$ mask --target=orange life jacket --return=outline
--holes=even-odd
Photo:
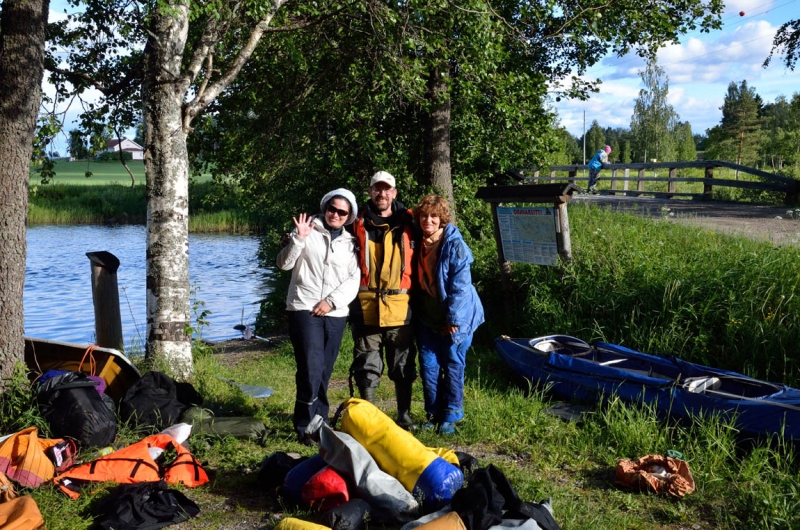
[[[148,437],[134,444],[92,461],[72,468],[55,478],[54,481],[64,493],[74,499],[79,498],[81,486],[90,482],[112,482],[127,484],[164,480],[171,484],[182,483],[189,487],[197,487],[207,483],[209,479],[206,473],[192,454],[172,437],[166,434],[157,434]],[[150,447],[157,447],[163,449],[174,448],[177,454],[175,460],[165,468],[163,478],[159,472],[159,465],[154,461],[149,452]]]
[[[0,472],[4,472],[8,477],[23,486],[34,488],[53,478],[55,471],[54,465],[44,452],[49,448],[63,441],[62,439],[51,439],[37,438],[37,428],[30,427],[11,435],[0,443]]]
[[[405,325],[410,324],[411,318],[409,303],[409,292],[412,286],[415,238],[413,234],[411,209],[398,210],[394,213],[402,220],[392,227],[387,218],[384,224],[377,224],[365,217],[363,211],[355,221],[352,229],[359,246],[359,266],[361,273],[358,303],[351,307],[351,317],[362,320],[365,325],[385,327]]]

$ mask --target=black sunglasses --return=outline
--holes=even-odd
[[[332,214],[336,214],[341,217],[348,217],[349,215],[349,211],[339,209],[330,204],[327,207],[327,212],[328,212]]]

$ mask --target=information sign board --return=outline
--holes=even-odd
[[[527,207],[523,208],[503,207],[497,207],[497,214],[503,251],[506,260],[525,263],[554,266],[557,262],[558,254],[556,234],[555,207]]]

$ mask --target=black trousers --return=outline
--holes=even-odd
[[[309,311],[287,311],[290,337],[293,346],[297,369],[295,377],[297,391],[293,419],[294,427],[298,434],[303,434],[306,428],[315,415],[320,415],[327,423],[330,405],[327,394],[329,380],[338,355],[346,323],[347,317],[316,317],[311,315]]]

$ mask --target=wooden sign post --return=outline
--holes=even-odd
[[[475,197],[481,199],[491,204],[495,236],[498,254],[498,261],[501,277],[501,284],[504,291],[508,290],[510,282],[511,265],[505,254],[503,246],[498,208],[505,203],[526,203],[553,204],[555,218],[556,246],[559,257],[566,262],[570,262],[572,258],[567,205],[573,193],[579,189],[575,184],[561,184],[504,185],[480,187]],[[510,297],[505,297],[506,301],[510,303]]]

